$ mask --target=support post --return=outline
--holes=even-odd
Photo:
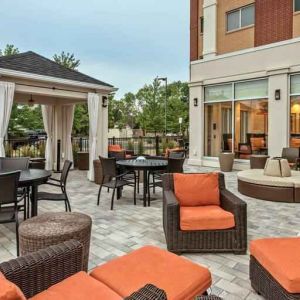
[[[60,168],[61,152],[61,140],[59,140],[61,139],[57,140],[57,170],[55,171],[60,172]]]
[[[156,156],[160,155],[159,154],[159,136],[156,136],[155,138],[155,142]]]

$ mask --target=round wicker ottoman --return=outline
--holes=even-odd
[[[83,244],[84,252],[83,270],[88,271],[88,265],[90,241],[92,221],[90,217],[82,213],[68,212],[59,212],[57,213],[46,213],[26,220],[20,224],[19,231],[20,254],[23,256],[27,254],[71,239],[75,239]]]

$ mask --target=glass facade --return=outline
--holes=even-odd
[[[205,129],[204,156],[217,157],[221,151],[226,151],[235,152],[237,158],[244,159],[248,159],[252,153],[263,154],[268,153],[267,143],[268,129],[268,80],[264,79],[205,87],[205,110],[204,108]]]
[[[300,75],[294,75],[292,76],[291,77],[291,89],[290,87],[291,93],[290,114],[290,147],[300,147]]]

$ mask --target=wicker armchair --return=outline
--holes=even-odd
[[[0,272],[10,281],[17,285],[22,291],[27,299],[36,295],[52,286],[77,273],[82,271],[83,261],[83,247],[81,243],[75,240],[71,240],[55,246],[51,246],[47,248],[28,255],[11,260],[7,262],[0,263]],[[127,300],[168,300],[164,291],[150,284],[148,284],[125,299]]]
[[[186,231],[182,231],[180,228],[180,206],[174,192],[174,185],[173,174],[167,174],[163,175],[163,224],[168,250],[175,253],[179,254],[183,252],[233,252],[236,254],[242,254],[246,253],[247,245],[247,226],[246,203],[225,188],[225,184],[224,175],[220,173],[219,178],[219,186],[221,207],[225,210],[230,212],[234,215],[235,223],[235,227],[230,229],[218,230]]]

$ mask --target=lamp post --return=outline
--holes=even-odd
[[[160,81],[164,81],[165,83],[165,137],[167,134],[167,105],[168,95],[167,93],[168,81],[167,77],[157,77],[157,80]]]

